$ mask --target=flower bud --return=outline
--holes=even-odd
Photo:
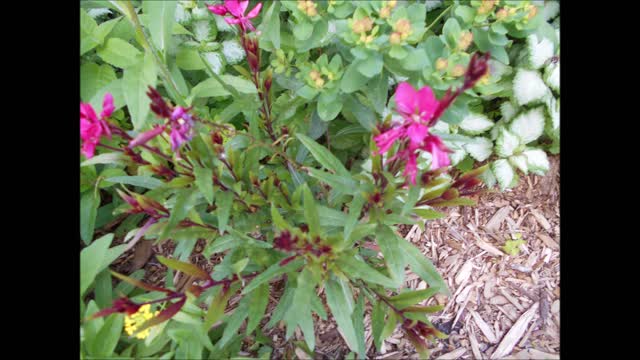
[[[325,82],[321,77],[320,77],[315,80],[315,84],[317,88],[322,88],[324,86]]]
[[[528,19],[531,19],[535,17],[538,11],[538,9],[537,7],[533,5],[529,5]]]
[[[390,0],[387,2],[387,6],[392,9],[395,8],[396,4],[397,4],[397,0]]]
[[[458,77],[462,76],[465,72],[465,67],[459,64],[457,65],[455,65],[451,72],[451,75],[454,77]]]
[[[394,30],[402,35],[408,34],[411,30],[411,23],[406,19],[401,19],[396,22],[396,23],[394,27]]]
[[[391,9],[388,7],[382,7],[379,12],[379,16],[381,19],[385,19],[389,17],[391,12]]]
[[[436,70],[441,71],[447,68],[448,64],[448,63],[447,59],[442,58],[438,58],[436,61],[435,68],[436,66]]]
[[[473,35],[472,33],[468,31],[464,31],[463,33],[462,31],[458,44],[458,49],[464,51],[471,45],[473,39]]]
[[[316,70],[311,70],[309,74],[309,77],[313,80],[315,81],[316,80],[319,78],[320,78],[320,73]]]
[[[508,15],[508,11],[503,8],[496,13],[496,18],[499,20],[504,20]]]
[[[393,32],[390,37],[389,40],[391,44],[396,45],[401,43],[401,36],[399,33],[395,32]]]

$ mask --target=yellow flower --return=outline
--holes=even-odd
[[[126,315],[125,320],[124,329],[128,335],[132,336],[141,325],[155,316],[159,315],[159,311],[154,312],[156,313],[151,313],[150,308],[150,303],[145,305],[141,306],[137,312],[131,315]],[[150,332],[150,328],[148,328],[143,331],[137,334],[136,338],[140,339],[144,339],[148,336]]]

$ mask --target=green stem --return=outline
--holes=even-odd
[[[454,6],[452,5],[448,6],[443,12],[439,14],[437,18],[425,29],[425,33],[429,31],[431,27],[433,27],[444,15],[445,14]]]

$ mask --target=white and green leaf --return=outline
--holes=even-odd
[[[509,130],[520,138],[523,144],[529,143],[539,138],[542,134],[544,130],[545,118],[544,119],[543,107],[538,107],[522,113],[514,119],[510,125]]]
[[[544,80],[547,85],[552,89],[558,92],[560,91],[560,62],[548,65],[545,69]]]
[[[546,154],[543,150],[537,149],[523,151],[523,155],[527,157],[527,164],[530,171],[535,174],[540,175],[544,175],[548,171],[550,166],[549,161]]]
[[[532,34],[527,37],[527,43],[528,57],[529,65],[534,69],[540,69],[554,54],[554,47],[553,42],[545,37],[540,37],[536,34]]]
[[[502,157],[507,157],[512,155],[517,147],[520,146],[520,138],[506,129],[502,129],[496,141],[496,147],[495,145],[496,154]]]
[[[514,169],[512,167],[506,159],[499,159],[494,162],[491,167],[499,185],[501,190],[505,190],[506,188],[510,187],[514,179],[515,175]]]
[[[473,135],[478,135],[488,130],[495,124],[483,114],[474,113],[470,113],[457,125],[467,133]]]
[[[525,175],[528,173],[528,169],[527,158],[525,155],[521,154],[519,155],[514,155],[508,158],[510,164],[522,171]]]
[[[504,102],[500,105],[500,110],[504,121],[509,121],[516,115],[517,111],[516,107],[515,106],[512,102],[508,101]]]
[[[549,91],[543,80],[538,72],[534,70],[519,69],[513,81],[513,93],[519,105],[524,105],[543,98]]]
[[[472,140],[474,141],[464,145],[464,148],[469,154],[472,157],[477,161],[481,162],[489,158],[493,151],[493,142],[485,137],[477,137]]]

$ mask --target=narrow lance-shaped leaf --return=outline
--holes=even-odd
[[[448,295],[449,293],[447,286],[435,267],[416,247],[403,239],[397,243],[399,247],[405,254],[405,258],[409,263],[412,270],[428,283],[431,288],[438,289],[438,292]]]
[[[437,288],[429,288],[424,290],[412,291],[408,291],[398,295],[394,296],[389,299],[390,302],[399,309],[403,309],[416,304],[424,300],[429,298],[437,293],[439,289]]]
[[[356,337],[354,326],[351,317],[353,306],[353,296],[347,285],[348,293],[343,290],[344,284],[341,284],[342,280],[333,276],[325,283],[325,292],[328,305],[341,331],[340,332],[348,346],[353,351],[358,351],[358,341]]]
[[[333,171],[338,175],[342,176],[351,177],[348,171],[340,161],[330,151],[307,136],[300,133],[296,134],[296,136],[311,153],[318,162],[323,166],[328,169]]]
[[[318,210],[316,206],[315,201],[311,192],[307,185],[303,185],[304,208],[304,212],[305,218],[309,227],[309,232],[310,236],[314,237],[320,235],[320,228]]]
[[[110,271],[113,276],[121,280],[143,289],[150,291],[155,291],[164,292],[168,294],[173,293],[173,291],[168,289],[159,287],[145,283],[114,271]]]
[[[187,263],[164,257],[158,255],[157,257],[160,262],[170,268],[184,272],[184,273],[195,277],[202,280],[207,280],[211,279],[208,273],[203,270],[195,265],[190,263]]]
[[[267,281],[274,277],[294,270],[300,268],[304,264],[304,260],[301,258],[296,259],[283,266],[280,265],[280,263],[276,263],[271,266],[252,280],[247,287],[246,286],[242,292],[243,296],[244,295],[248,294],[262,284]]]

